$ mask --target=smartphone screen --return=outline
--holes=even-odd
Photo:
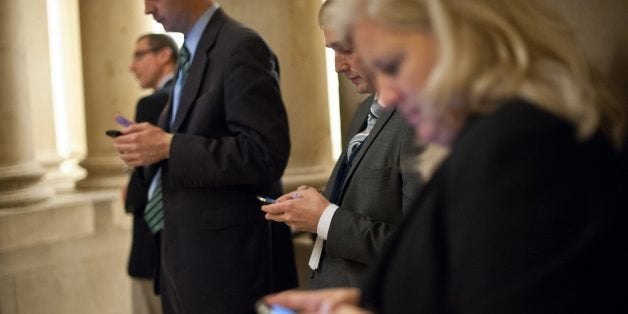
[[[278,305],[271,305],[264,303],[260,301],[256,305],[256,309],[258,314],[296,314],[297,312],[291,309]]]
[[[271,314],[296,314],[297,312],[285,307],[277,305],[271,305],[270,308]]]

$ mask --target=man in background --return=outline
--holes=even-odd
[[[134,214],[132,243],[128,266],[128,272],[132,279],[132,305],[134,314],[153,314],[162,312],[159,296],[155,294],[153,278],[156,271],[157,250],[155,241],[144,218],[144,210],[147,203],[148,180],[144,176],[143,166],[133,171],[128,185],[125,190],[125,207],[128,213]],[[136,108],[135,121],[156,124],[161,113],[167,103],[172,84],[174,73],[177,67],[178,49],[176,44],[169,35],[161,34],[147,34],[139,37],[137,41],[130,69],[135,75],[142,88],[154,90],[152,94],[142,98],[138,102]]]

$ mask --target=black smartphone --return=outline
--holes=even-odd
[[[121,131],[111,129],[113,130],[107,130],[106,129],[105,134],[110,137],[115,138],[121,135],[122,135]]]
[[[272,198],[264,196],[258,196],[260,195],[256,196],[257,199],[264,204],[272,204],[276,203],[276,200]]]
[[[297,312],[291,309],[278,305],[269,305],[261,301],[260,301],[256,303],[256,310],[258,314],[296,314]]]

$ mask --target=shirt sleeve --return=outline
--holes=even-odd
[[[322,239],[326,240],[329,230],[334,214],[339,207],[335,204],[331,204],[326,207],[321,216],[317,225],[317,236]]]

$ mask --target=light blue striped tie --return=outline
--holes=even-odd
[[[367,119],[367,124],[364,130],[363,130],[352,137],[348,144],[346,158],[347,156],[347,161],[351,161],[353,155],[361,145],[368,136],[379,118],[383,109],[378,103],[376,98],[372,103]]]

